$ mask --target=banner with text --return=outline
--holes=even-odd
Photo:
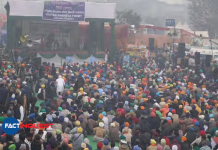
[[[130,57],[129,55],[125,55],[123,58],[123,65],[129,65]]]
[[[73,64],[73,62],[72,57],[68,56],[66,58],[66,63],[69,64]]]
[[[77,2],[59,1],[45,1],[44,5],[43,16],[43,20],[63,21],[72,22],[77,22],[84,21],[85,19],[85,2]]]

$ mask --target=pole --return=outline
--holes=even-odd
[[[212,51],[212,40],[210,38],[211,49]]]
[[[213,56],[214,58],[213,54],[212,45],[212,40],[210,38],[210,46],[212,54],[212,60],[214,59]],[[211,65],[211,61],[210,59],[210,63]],[[212,66],[211,68],[213,68]],[[208,71],[208,70],[207,69],[207,71]]]
[[[210,40],[210,46],[212,54],[212,58],[213,58],[213,54],[212,45],[212,40],[210,38],[209,42]]]
[[[173,53],[174,51],[174,46],[175,40],[174,36],[176,31],[175,30],[175,25],[174,23],[174,27],[173,38]]]
[[[110,53],[110,61],[113,62],[114,60],[115,46],[115,32],[114,34],[115,30],[115,22],[111,22],[110,24],[111,28],[111,49],[109,55]]]
[[[101,40],[101,51],[105,51],[105,47],[104,42],[105,44],[105,40],[104,36],[105,38],[104,27],[104,22],[102,22],[101,25],[101,34],[100,38],[101,36],[100,42]]]

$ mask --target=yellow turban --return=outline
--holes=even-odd
[[[151,139],[150,143],[152,144],[156,144],[156,141],[153,139]]]

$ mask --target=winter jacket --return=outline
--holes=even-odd
[[[186,136],[187,140],[187,141],[189,144],[189,145],[195,140],[197,136],[197,132],[190,129],[188,130],[190,131],[188,131]]]
[[[128,105],[124,104],[123,108],[126,113],[128,113],[130,111],[130,107]]]
[[[113,115],[109,115],[107,116],[108,120],[108,121],[109,126],[111,124],[113,119],[115,116]]]
[[[149,123],[151,127],[151,131],[153,129],[158,129],[160,127],[160,123],[161,121],[159,116],[157,114],[156,117],[150,117],[149,119]]]
[[[146,133],[140,134],[139,138],[142,144],[143,143],[145,145],[149,145],[150,143],[151,137],[150,133],[144,132]]]
[[[174,129],[172,124],[169,124],[167,123],[163,125],[162,128],[162,132],[161,130],[162,134],[162,135],[166,136],[170,136],[172,134],[173,130]]]
[[[126,137],[126,141],[129,143],[131,143],[131,137],[132,137],[131,133],[124,133],[126,134],[122,134]]]
[[[204,146],[199,149],[201,150],[211,150],[211,148],[207,146]]]
[[[139,123],[140,125],[141,130],[149,133],[151,132],[151,127],[149,123],[147,122],[149,121],[148,118],[143,118],[145,117],[141,118]]]
[[[157,146],[151,146],[147,147],[147,149],[145,150],[157,150]]]
[[[110,142],[119,142],[120,138],[119,140],[120,133],[118,129],[114,127],[112,127],[109,129],[108,138]]]
[[[190,127],[193,126],[193,123],[191,118],[186,118],[184,121],[184,125],[185,123],[186,127]]]
[[[80,133],[76,133],[76,135],[75,133],[72,137],[73,142],[74,140],[73,144],[73,148],[74,150],[78,150],[80,148],[82,141],[83,143],[84,135]]]
[[[92,129],[95,131],[95,136],[102,138],[104,138],[106,133],[106,130],[105,129],[100,127],[97,127]]]
[[[127,146],[129,145],[123,144],[119,146],[119,150],[129,150],[131,149]]]
[[[171,116],[173,120],[173,124],[175,127],[178,123],[179,125],[179,118],[178,114],[174,114]]]
[[[182,142],[181,145],[181,149],[184,150],[189,150],[189,144],[186,140],[185,142]]]
[[[216,122],[214,121],[209,121],[208,124],[208,131],[210,134],[215,127],[216,127]]]
[[[100,149],[103,150],[107,150],[112,148],[108,145],[102,145],[104,146]]]

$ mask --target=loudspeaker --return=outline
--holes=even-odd
[[[183,67],[188,67],[188,59],[186,59],[182,58],[181,63]]]
[[[195,65],[196,65],[200,64],[200,52],[195,52]]]
[[[200,74],[200,67],[201,66],[197,65],[195,67],[195,74]]]
[[[206,67],[210,67],[210,64],[212,59],[212,55],[206,55],[206,60],[205,64],[206,62]]]
[[[179,57],[184,58],[185,56],[185,43],[179,43],[178,48]]]
[[[154,38],[149,38],[149,47],[150,51],[154,51]]]
[[[34,63],[34,65],[37,69],[42,63],[41,57],[37,57],[33,59]]]

